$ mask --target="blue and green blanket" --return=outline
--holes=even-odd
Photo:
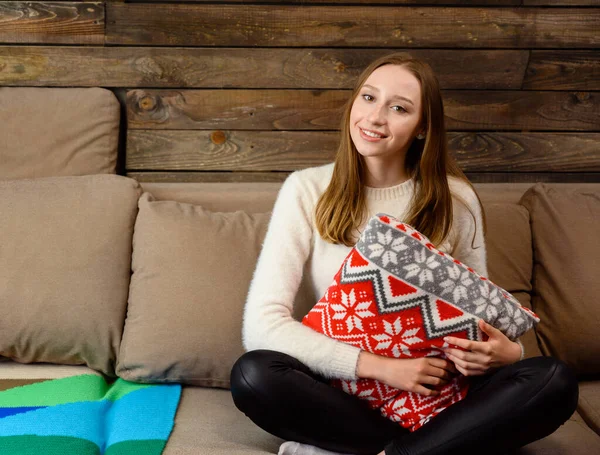
[[[174,425],[174,419],[181,393],[180,384],[158,385],[138,384],[119,379],[109,384],[102,376],[86,374],[13,387],[0,392],[0,455],[96,455],[100,454],[115,455],[158,455],[162,453]]]

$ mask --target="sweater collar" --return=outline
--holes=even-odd
[[[364,186],[365,193],[366,199],[377,200],[391,200],[408,195],[411,195],[414,190],[414,179],[408,179],[406,181],[394,186],[382,188],[377,188],[366,186]]]

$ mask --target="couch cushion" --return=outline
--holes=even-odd
[[[216,455],[264,455],[277,453],[279,444],[283,441],[261,429],[236,408],[228,391],[187,386],[183,388],[181,401],[176,415],[174,429],[162,455],[195,455],[201,453]],[[552,455],[565,454],[594,455],[600,452],[600,438],[586,426],[579,415],[575,413],[567,422],[551,435],[510,453],[513,455]]]
[[[186,386],[182,390],[181,399],[175,419],[175,425],[162,455],[195,455],[200,454],[223,455],[257,455],[276,454],[282,440],[266,432],[257,426],[234,406],[230,391]]]
[[[114,374],[114,365],[122,334],[130,275],[131,243],[140,189],[136,180],[112,175],[29,179],[0,182],[0,236],[3,240],[0,251],[0,355],[25,363],[42,362],[61,364],[83,364],[107,374]]]
[[[531,309],[531,284],[533,263],[529,213],[523,206],[513,203],[483,201],[486,218],[486,242],[489,277],[492,281],[513,294],[523,306]],[[542,355],[538,345],[534,328],[524,334],[520,339],[524,346],[526,358]]]
[[[84,374],[91,374],[100,375],[102,374],[85,366],[58,365],[45,363],[33,364],[23,364],[8,360],[0,365],[0,391],[6,390],[11,388],[45,381],[49,379],[55,379],[69,377]]]
[[[179,382],[206,386],[229,387],[229,375],[234,362],[244,352],[241,339],[241,327],[244,304],[258,255],[270,216],[269,212],[260,214],[248,214],[244,212],[211,212],[199,206],[171,201],[157,201],[147,192],[140,198],[133,242],[132,276],[127,316],[117,370],[119,376],[130,381],[164,382]]]
[[[597,455],[600,451],[600,437],[591,430],[576,412],[571,418],[558,428],[555,432],[548,436],[525,446],[510,453],[510,455],[566,455],[570,454],[577,455]]]
[[[215,212],[232,212],[241,210],[251,213],[258,213],[271,211],[275,202],[281,184],[269,182],[206,182],[170,183],[142,182],[141,185],[144,190],[150,193],[158,200],[170,200],[198,205]]]
[[[531,292],[532,264],[532,255],[530,223],[528,211],[521,205],[507,203],[489,203],[484,205],[487,225],[486,234],[486,243],[489,275],[491,280],[510,292]]]
[[[578,410],[585,421],[596,433],[600,435],[600,380],[594,380],[592,381],[583,381],[579,383],[579,399]]]
[[[120,107],[118,101],[111,91],[101,88],[37,88],[5,87],[0,90],[0,180],[108,173],[115,173],[119,130]]]
[[[534,268],[533,279],[535,291],[532,304],[541,321],[536,328],[542,352],[557,357],[573,367],[578,374],[600,374],[600,338],[596,335],[600,324],[600,307],[597,302],[600,291],[600,281],[597,274],[600,269],[600,243],[597,239],[600,214],[600,189],[568,189],[558,185],[538,184],[523,195],[522,204],[530,211],[534,252]]]

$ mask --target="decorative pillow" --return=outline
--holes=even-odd
[[[142,192],[139,183],[127,177],[111,175],[93,175],[0,181],[0,347],[0,355],[21,363],[47,363],[69,365],[85,365],[111,376],[115,375],[115,363],[122,339],[130,280],[132,239],[138,200]]]
[[[253,273],[270,217],[270,213],[212,212],[200,206],[172,201],[157,201],[152,194],[146,192],[139,199],[133,239],[132,271],[126,321],[116,368],[116,374],[127,381],[157,383],[175,382],[199,386],[228,388],[231,369],[234,363],[244,352],[241,338],[243,309]]]
[[[537,183],[523,195],[521,202],[531,215],[531,228],[533,236],[533,280],[536,288],[532,298],[532,306],[544,322],[536,328],[541,350],[544,354],[553,356],[565,362],[581,377],[597,377],[600,373],[600,339],[597,334],[600,323],[600,313],[598,304],[600,260],[600,243],[598,239],[598,221],[600,217],[600,189],[597,185]]]
[[[348,255],[324,295],[302,321],[306,325],[323,334],[376,354],[397,358],[444,357],[441,347],[448,345],[442,339],[449,336],[479,341],[487,340],[487,336],[479,330],[478,321],[483,319],[514,340],[531,328],[540,320],[532,311],[522,307],[512,295],[451,256],[440,251],[423,235],[410,226],[388,215],[379,213],[370,219],[358,242]],[[429,397],[393,388],[376,380],[364,379],[353,381],[333,379],[331,384],[368,401],[371,408],[379,408],[381,414],[413,432],[450,405],[466,397],[469,384],[465,376],[459,375],[439,390],[439,396]]]
[[[0,87],[0,173],[0,180],[8,180],[63,176],[106,174],[115,174],[117,165],[120,113],[120,104],[117,98],[110,90],[98,87],[80,88],[19,87]]]

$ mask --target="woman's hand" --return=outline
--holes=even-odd
[[[479,320],[479,328],[490,337],[486,342],[480,342],[462,339],[454,337],[445,337],[444,339],[447,343],[458,346],[467,351],[453,348],[443,348],[447,358],[453,362],[459,372],[466,376],[471,376],[484,375],[491,369],[498,368],[515,362],[519,360],[521,355],[521,348],[518,343],[513,342],[509,339],[499,330],[482,320]]]
[[[392,387],[407,391],[418,393],[425,396],[434,396],[440,393],[435,387],[445,386],[458,373],[452,362],[441,358],[428,357],[411,359],[399,359],[380,356],[361,350],[357,367],[357,375],[362,378],[376,379]]]

